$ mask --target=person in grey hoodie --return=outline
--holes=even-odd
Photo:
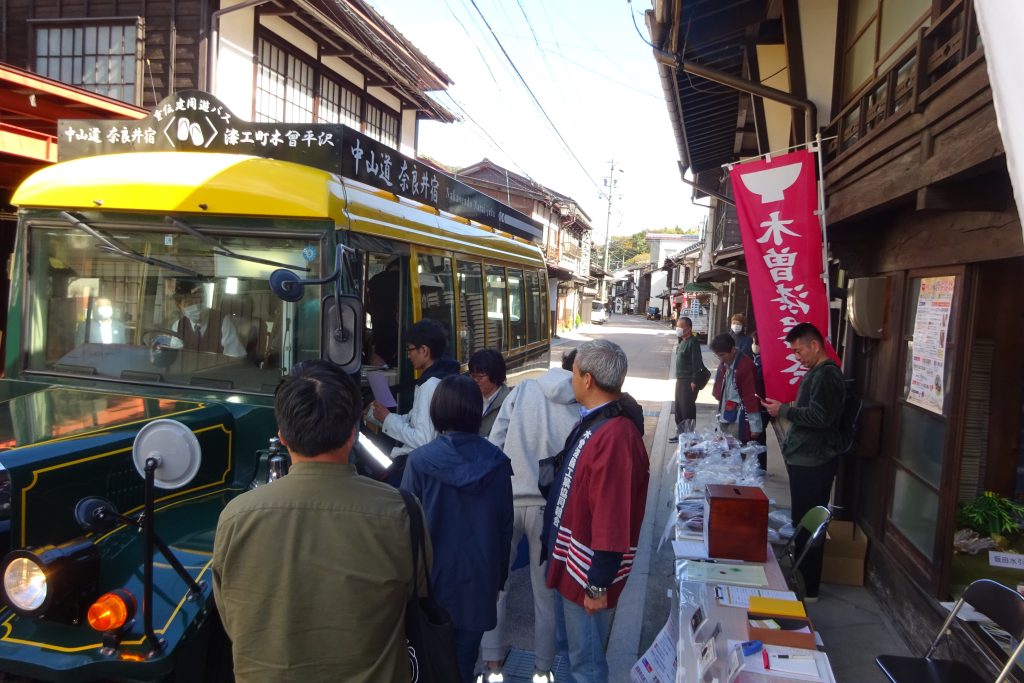
[[[539,461],[556,454],[564,447],[566,438],[579,420],[579,407],[573,392],[571,370],[563,369],[567,362],[570,369],[576,354],[574,350],[562,360],[563,368],[553,368],[537,379],[526,380],[515,386],[504,402],[488,438],[511,459],[514,474],[512,478],[514,520],[510,556],[514,561],[515,551],[525,534],[529,544],[529,565],[534,602],[534,641],[535,661],[533,683],[549,683],[553,678],[551,672],[556,651],[554,611],[554,598],[545,583],[546,565],[540,540],[545,500],[538,489]],[[484,683],[501,680],[501,666],[510,648],[510,642],[505,629],[505,614],[508,591],[502,589],[497,602],[497,627],[484,634],[481,644],[481,654],[486,670],[481,678]]]

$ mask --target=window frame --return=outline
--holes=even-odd
[[[843,109],[850,103],[863,96],[866,90],[889,68],[898,61],[899,54],[914,49],[914,44],[907,45],[908,41],[932,17],[932,7],[931,3],[922,13],[883,53],[879,53],[880,47],[884,6],[885,2],[899,2],[903,0],[875,0],[875,9],[867,18],[863,26],[859,27],[854,34],[848,36],[853,12],[852,4],[848,4],[840,26],[841,34],[837,39],[838,75],[834,87],[838,94],[839,110]],[[870,74],[864,79],[851,85],[847,93],[846,82],[850,54],[854,45],[870,31],[873,35],[872,66]]]
[[[113,99],[138,106],[142,103],[143,83],[143,66],[145,59],[145,19],[137,15],[118,15],[105,17],[57,18],[34,18],[26,20],[30,30],[30,70],[34,73]],[[84,61],[88,56],[76,49],[73,41],[71,54],[39,55],[39,30],[84,29],[90,27],[124,27],[132,25],[135,29],[134,64],[131,70],[133,83],[122,82],[117,84],[101,83],[76,83],[73,77],[75,61],[83,62],[81,70],[84,74]],[[38,59],[72,59],[72,80],[66,80],[38,70]],[[105,85],[132,86],[132,100],[127,100],[109,95],[93,88]],[[121,57],[122,63],[130,53],[123,53]],[[122,68],[122,79],[126,70]],[[95,58],[100,55],[90,55]]]
[[[359,131],[397,150],[401,146],[402,134],[402,111],[394,109],[369,93],[366,87],[361,88],[330,67],[321,60],[282,40],[269,28],[261,24],[255,32],[253,47],[253,90],[254,94],[251,115],[252,121],[263,121],[263,115],[259,110],[260,81],[259,76],[261,65],[261,40],[282,52],[289,64],[293,59],[302,62],[312,70],[311,86],[312,106],[309,123],[336,123],[322,118],[320,110],[324,102],[325,80],[341,91],[355,98],[358,106],[357,121],[346,120],[344,115],[339,123]],[[384,139],[384,126],[370,121],[370,109],[378,111],[382,119],[386,119],[394,125],[393,139]],[[341,112],[352,114],[351,110],[341,106]],[[285,119],[279,123],[295,123],[299,122]],[[285,99],[285,110],[292,105]]]

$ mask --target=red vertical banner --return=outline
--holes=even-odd
[[[786,402],[794,400],[800,380],[806,372],[785,341],[785,336],[796,324],[810,322],[824,335],[828,335],[829,313],[825,283],[822,279],[823,265],[822,232],[817,214],[816,160],[812,152],[803,150],[736,165],[729,172],[741,233],[755,315],[767,397]]]

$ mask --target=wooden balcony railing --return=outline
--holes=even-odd
[[[954,0],[932,26],[920,28],[914,47],[896,59],[890,67],[862,91],[861,95],[845,106],[823,132],[823,137],[831,139],[824,144],[824,160],[826,164],[843,156],[910,111],[917,111],[957,75],[959,66],[980,57],[980,36],[973,9],[973,0]]]

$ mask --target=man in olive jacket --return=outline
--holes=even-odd
[[[318,359],[301,364],[282,380],[275,393],[275,413],[282,442],[288,449],[294,462],[287,476],[237,496],[223,509],[217,526],[212,563],[214,597],[233,650],[234,678],[239,683],[308,683],[342,681],[349,683],[408,683],[412,677],[405,635],[405,606],[414,588],[409,516],[401,494],[391,486],[357,474],[348,457],[355,441],[362,400],[357,386],[335,365]],[[426,568],[421,563],[419,581],[424,586]]]
[[[675,352],[676,371],[675,400],[675,418],[678,430],[683,420],[696,420],[696,397],[699,390],[697,385],[699,372],[704,367],[702,359],[699,340],[692,332],[692,320],[685,316],[678,319],[675,332],[679,340]],[[671,437],[670,442],[675,443],[679,437]]]
[[[815,506],[828,506],[841,448],[839,429],[845,397],[845,380],[841,370],[829,357],[823,337],[817,328],[807,322],[792,327],[786,338],[795,356],[808,371],[801,381],[795,403],[786,405],[767,397],[762,403],[773,417],[780,415],[792,423],[782,450],[789,477],[793,525],[797,526],[805,513]],[[813,602],[817,600],[822,567],[823,547],[809,550],[800,568],[805,580],[806,600]],[[797,539],[797,556],[802,551],[808,535],[801,533]]]

